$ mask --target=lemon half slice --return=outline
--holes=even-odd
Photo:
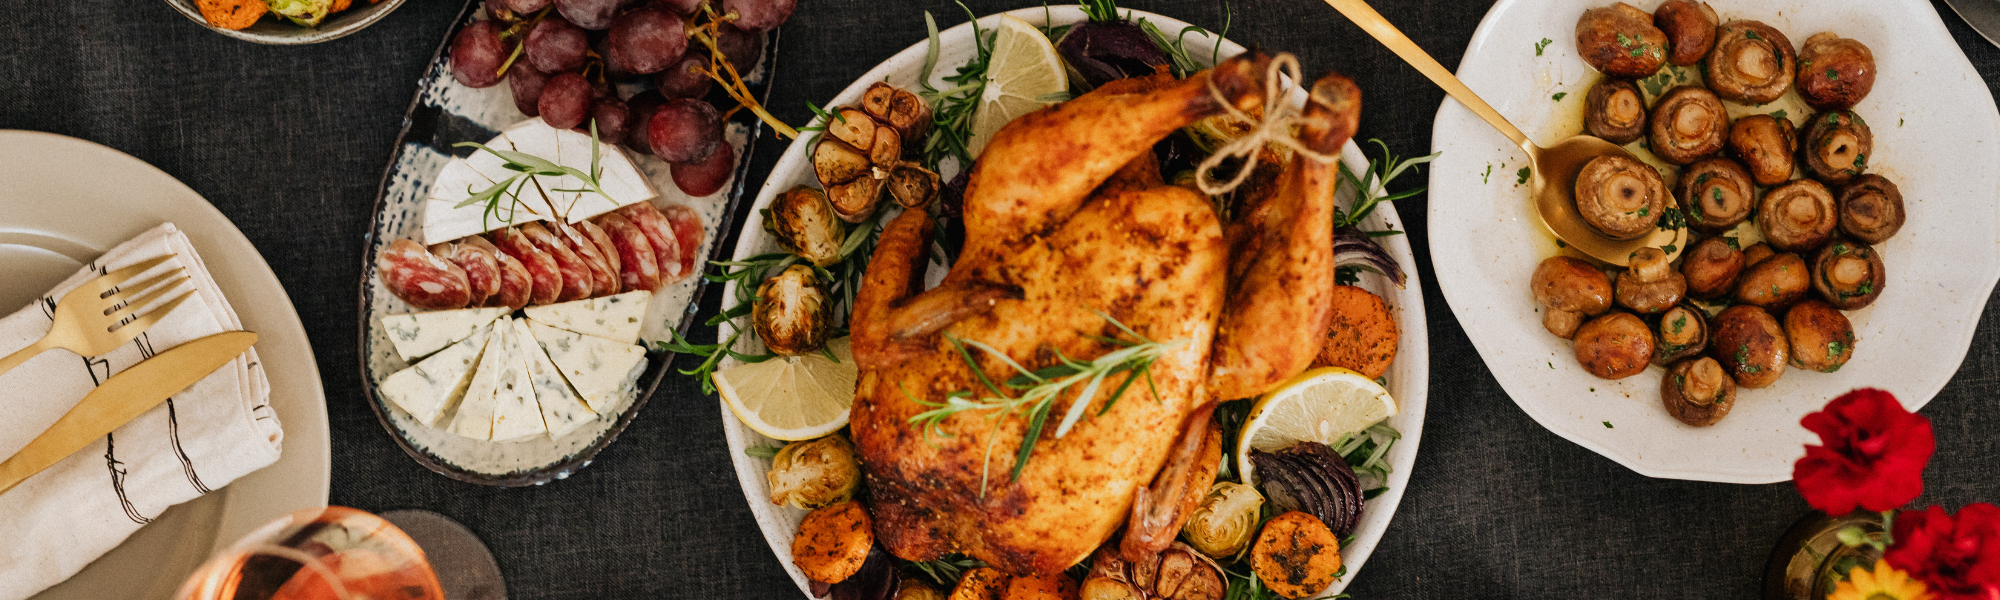
[[[1312,441],[1332,445],[1345,435],[1357,433],[1398,413],[1397,403],[1380,384],[1357,372],[1339,367],[1324,367],[1306,371],[1260,398],[1247,416],[1239,437],[1237,452],[1239,472],[1250,482],[1254,469],[1249,457],[1252,449],[1274,452],[1302,441]]]
[[[819,353],[790,357],[778,357],[758,363],[747,363],[714,372],[712,378],[719,394],[737,418],[754,430],[773,439],[790,441],[814,439],[836,431],[847,424],[855,393],[858,370],[852,358],[848,337],[830,340],[826,346],[840,359],[836,362]]]
[[[972,121],[972,136],[968,142],[968,151],[976,158],[998,130],[1016,118],[1055,103],[1039,99],[1068,91],[1067,72],[1052,42],[1036,27],[1016,17],[1001,15],[993,29],[995,33],[983,91]]]

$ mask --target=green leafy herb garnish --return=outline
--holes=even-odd
[[[601,172],[598,136],[594,118],[590,123],[592,156],[588,173],[573,167],[563,166],[537,156],[519,151],[495,149],[476,142],[460,142],[453,147],[472,148],[489,153],[505,161],[502,167],[517,173],[483,190],[474,193],[468,185],[468,197],[453,208],[483,205],[482,224],[490,229],[497,220],[502,227],[512,225],[518,212],[525,206],[519,195],[531,185],[540,191],[541,183],[535,177],[573,177],[584,185],[584,189],[556,189],[543,192],[586,192],[593,193],[616,205],[616,201],[603,191],[599,179]]]
[[[1553,42],[1553,40],[1548,38],[1544,38],[1535,44],[1535,56],[1542,56],[1545,48]],[[1619,37],[1624,37],[1621,33]]]
[[[1602,423],[1605,428],[1610,429],[1614,428],[1612,424],[1608,421],[1603,421]]]
[[[974,56],[953,74],[942,78],[947,87],[942,89],[934,88],[930,83],[941,49],[941,42],[934,17],[926,10],[925,17],[928,34],[928,44],[924,70],[919,81],[923,85],[919,95],[932,104],[932,134],[926,137],[921,152],[923,166],[934,171],[939,170],[939,163],[947,157],[956,158],[961,168],[969,168],[973,160],[968,147],[972,134],[971,123],[986,84],[986,72],[991,56],[993,38],[996,32],[981,28],[975,15],[961,1],[960,6],[972,22],[975,51]]]
[[[1529,181],[1531,174],[1531,169],[1527,167],[1523,167],[1517,171],[1517,185],[1525,184]]]
[[[1774,118],[1780,120],[1788,120],[1787,110],[1782,109],[1769,114]]]
[[[1442,152],[1411,158],[1398,157],[1380,139],[1372,139],[1368,141],[1381,148],[1382,158],[1371,159],[1362,174],[1356,175],[1343,163],[1338,163],[1338,181],[1350,185],[1356,192],[1349,210],[1343,211],[1336,207],[1334,228],[1354,226],[1367,217],[1381,202],[1392,202],[1422,193],[1428,188],[1419,187],[1394,193],[1386,193],[1389,183],[1404,173],[1420,165],[1433,162]],[[1488,174],[1492,171],[1489,163]]]
[[[760,446],[748,446],[743,451],[746,456],[767,460],[774,459],[782,449],[782,446]]]
[[[1552,100],[1556,101],[1560,101],[1567,96],[1567,92],[1558,92],[1552,95]]]

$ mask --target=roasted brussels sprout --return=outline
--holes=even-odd
[[[778,452],[767,475],[771,502],[810,510],[852,499],[861,482],[862,474],[856,450],[843,435],[834,434],[812,440],[791,442]]]
[[[1764,104],[1778,99],[1789,89],[1795,76],[1796,60],[1795,50],[1789,39],[1776,29],[1759,21],[1735,20],[1718,27],[1715,45],[1707,60],[1704,74],[1707,85],[1721,98],[1749,104]]]
[[[1736,303],[1752,305],[1774,310],[1788,306],[1806,297],[1810,288],[1809,270],[1803,258],[1794,253],[1780,253],[1746,268],[1738,279],[1733,298]]]
[[[1683,169],[1676,183],[1675,196],[1686,217],[1688,226],[1697,231],[1714,234],[1726,232],[1750,217],[1755,203],[1754,188],[1750,175],[1742,166],[1726,158],[1715,157],[1699,161]]]
[[[900,576],[893,600],[948,600],[946,594],[921,577],[904,574]]]
[[[1589,90],[1586,99],[1586,133],[1620,145],[1631,143],[1644,136],[1647,122],[1647,112],[1638,87],[1631,81],[1607,77],[1602,79]]]
[[[1662,401],[1667,411],[1677,419],[1691,426],[1702,427],[1715,424],[1730,412],[1736,398],[1736,383],[1715,359],[1708,357],[1700,357],[1682,361],[1671,366],[1662,381]]]
[[[1852,108],[1869,94],[1877,72],[1874,57],[1867,46],[1855,40],[1843,38],[1830,32],[1820,32],[1809,37],[1800,50],[1797,89],[1802,99],[1815,108],[1821,110],[1842,110]]]
[[[1579,214],[1588,225],[1607,237],[1620,240],[1637,238],[1651,232],[1662,215],[1670,198],[1660,173],[1651,166],[1631,157],[1620,155],[1606,155],[1592,159],[1580,170],[1574,188],[1574,197]]]
[[[1565,339],[1571,339],[1585,318],[1600,314],[1609,309],[1614,295],[1610,280],[1593,265],[1575,258],[1558,256],[1546,259],[1538,266],[1531,278],[1531,288],[1536,302],[1544,308],[1543,326],[1552,334]]]
[[[1903,198],[1897,185],[1880,175],[1866,174],[1854,178],[1841,190],[1837,200],[1840,212],[1839,227],[1847,236],[1868,244],[1878,244],[1895,235],[1903,224],[1905,219]]]
[[[1686,279],[1673,268],[1665,252],[1658,248],[1649,248],[1638,249],[1631,257],[1629,269],[1619,274],[1615,295],[1617,302],[1622,306],[1640,314],[1653,314],[1666,310],[1682,300],[1686,290]]]
[[[1886,281],[1885,268],[1879,253],[1869,246],[1852,240],[1836,239],[1820,250],[1813,260],[1811,277],[1813,286],[1820,296],[1836,307],[1845,310],[1853,310],[1872,304],[1882,292]]]
[[[1724,146],[1730,126],[1728,114],[1715,93],[1696,85],[1683,85],[1667,92],[1659,98],[1652,109],[1649,125],[1650,150],[1662,160],[1677,165],[1685,165],[1717,154]]]
[[[1681,271],[1687,282],[1689,297],[1701,299],[1712,299],[1733,291],[1735,281],[1744,267],[1744,256],[1742,252],[1731,246],[1724,237],[1708,237],[1698,242],[1684,254]]]
[[[824,283],[817,280],[813,269],[804,265],[793,265],[759,285],[752,313],[754,332],[771,352],[786,356],[795,356],[815,351],[823,347],[829,336],[831,306]]]
[[[1655,342],[1652,332],[1641,319],[1629,313],[1614,312],[1592,320],[1578,329],[1575,344],[1575,352],[1578,362],[1591,374],[1604,379],[1621,379],[1643,372],[1655,355]]]
[[[1583,13],[1575,28],[1577,50],[1585,62],[1602,72],[1616,77],[1639,78],[1648,76],[1659,70],[1666,60],[1667,35],[1653,24],[1653,16],[1638,8],[1621,2],[1613,6],[1589,9]]]
[[[1864,120],[1850,111],[1835,111],[1814,115],[1806,126],[1800,145],[1803,169],[1808,175],[1830,185],[1842,185],[1866,171],[1869,157],[1872,152],[1872,132]]]
[[[1236,555],[1249,545],[1256,532],[1264,499],[1253,486],[1227,481],[1219,481],[1214,483],[1193,514],[1189,517],[1182,530],[1182,535],[1192,547],[1212,558],[1225,559]]]
[[[1701,353],[1707,349],[1709,335],[1707,322],[1708,316],[1702,309],[1688,302],[1684,302],[1664,312],[1659,316],[1656,329],[1658,346],[1653,363],[1659,365],[1668,365]]]
[[[1776,319],[1759,306],[1737,305],[1726,309],[1716,315],[1711,324],[1713,334],[1710,353],[1741,387],[1760,388],[1769,386],[1782,376],[1789,360],[1790,350],[1788,339]]]
[[[1813,180],[1797,180],[1785,185],[1768,190],[1760,203],[1756,218],[1758,228],[1773,249],[1784,252],[1805,252],[1817,248],[1831,238],[1838,224],[1839,212],[1833,197],[1826,187]]]
[[[1670,41],[1669,63],[1686,67],[1700,63],[1714,45],[1716,31],[1719,21],[1716,11],[1705,2],[1685,0],[1669,0],[1654,11],[1654,24],[1666,34]]]
[[[1768,186],[1780,184],[1790,179],[1795,167],[1796,131],[1790,121],[1767,114],[1745,116],[1735,121],[1730,128],[1728,146],[1732,154],[1742,161],[1757,184]]]
[[[766,213],[764,224],[781,243],[800,257],[816,266],[825,267],[840,261],[839,251],[846,237],[840,220],[822,191],[801,185],[778,196]]]
[[[1851,358],[1856,340],[1852,324],[1841,311],[1824,301],[1814,299],[1804,301],[1793,307],[1786,313],[1784,324],[1791,348],[1791,365],[1820,372],[1833,372],[1838,370]]]

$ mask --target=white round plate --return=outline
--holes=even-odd
[[[261,334],[257,346],[271,384],[270,403],[285,428],[282,456],[277,463],[239,479],[224,488],[168,510],[71,579],[34,597],[38,600],[127,598],[140,600],[170,598],[184,580],[206,557],[257,527],[297,509],[326,506],[330,474],[329,434],[323,391],[308,339],[286,292],[256,249],[224,215],[174,177],[117,150],[67,136],[25,131],[0,131],[0,162],[18,167],[0,196],[0,261],[13,276],[0,280],[0,308],[21,307],[110,248],[161,223],[172,222],[189,237],[225,295],[238,299],[258,298],[263,301],[235,303],[245,328]]]
[[[1377,238],[1408,274],[1407,288],[1399,289],[1380,276],[1365,273],[1361,284],[1384,298],[1394,311],[1402,335],[1398,355],[1387,376],[1389,390],[1400,404],[1400,412],[1388,422],[1403,434],[1387,455],[1392,468],[1387,492],[1367,502],[1352,542],[1340,550],[1348,571],[1324,593],[1337,594],[1353,580],[1387,528],[1407,486],[1421,436],[1428,386],[1428,349],[1421,289],[1407,236]],[[766,476],[771,461],[746,455],[745,448],[782,444],[745,427],[724,404],[724,427],[736,472],[751,509],[775,555],[800,588],[810,598],[809,579],[792,563],[790,544],[806,511],[771,504]],[[913,35],[921,40],[866,73],[824,106],[855,105],[870,84],[881,80],[905,89],[918,89],[927,49],[920,23],[908,23]],[[769,207],[779,193],[801,185],[817,186],[810,167],[811,137],[792,143],[761,188],[751,215]],[[974,54],[972,25],[968,23],[940,32],[940,55],[930,83],[942,90],[943,80]],[[1087,18],[1077,6],[1025,8],[1005,13],[1036,25],[1077,23]],[[756,222],[745,223],[734,260],[781,250],[777,241]],[[1404,229],[1394,207],[1384,202],[1360,225],[1364,230]],[[1209,63],[1216,39],[1205,33],[1190,33],[1185,44],[1197,62]],[[1121,10],[1135,20],[1145,18],[1166,32],[1178,32],[1189,25],[1173,18],[1136,10]],[[1343,148],[1341,160],[1359,174],[1368,161],[1352,141]],[[1232,56],[1244,50],[1239,44],[1225,40],[1221,44],[1222,56]],[[980,18],[980,26],[989,32],[1000,15]],[[1337,198],[1346,207],[1354,191],[1343,186]],[[733,283],[724,304],[735,304],[737,296]],[[1305,65],[1308,73],[1338,65]]]
[[[1898,183],[1906,200],[1909,218],[1900,233],[1880,246],[1889,275],[1884,292],[1872,307],[1849,313],[1859,339],[1852,361],[1831,375],[1792,369],[1770,388],[1741,390],[1731,415],[1709,428],[1688,427],[1669,416],[1659,402],[1660,368],[1616,382],[1597,379],[1579,368],[1570,343],[1544,332],[1527,284],[1537,263],[1558,250],[1537,219],[1515,172],[1526,165],[1526,155],[1456,102],[1446,99],[1436,116],[1432,150],[1444,152],[1431,171],[1428,235],[1441,290],[1489,369],[1518,405],[1545,428],[1647,476],[1738,483],[1767,483],[1789,480],[1793,462],[1814,438],[1798,421],[1837,395],[1864,385],[1893,391],[1911,411],[1928,402],[1954,374],[1967,351],[1983,307],[2000,273],[2000,171],[2000,115],[1986,86],[1948,34],[1931,4],[1918,0],[1838,0],[1806,1],[1709,0],[1724,20],[1753,18],[1779,29],[1796,45],[1816,32],[1832,31],[1870,46],[1880,68],[1872,93],[1854,110],[1872,125],[1876,154],[1869,157],[1871,170]],[[1539,143],[1550,143],[1581,132],[1583,98],[1599,75],[1576,54],[1573,28],[1582,12],[1607,0],[1502,1],[1489,12],[1473,37],[1457,72],[1464,82]],[[1796,124],[1806,117],[1794,94],[1780,101]],[[1733,113],[1771,113],[1767,108],[1732,107]],[[1537,42],[1552,40],[1538,57]]]

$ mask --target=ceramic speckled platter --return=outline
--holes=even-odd
[[[478,89],[461,86],[451,75],[447,48],[458,27],[447,34],[419,88],[381,184],[360,283],[361,370],[371,406],[397,443],[421,465],[454,479],[497,486],[536,485],[563,478],[586,465],[628,425],[667,372],[672,355],[656,350],[630,376],[622,398],[596,420],[556,441],[544,436],[499,443],[472,440],[423,425],[375,389],[386,377],[408,366],[395,352],[382,323],[381,316],[417,312],[384,288],[375,274],[375,255],[391,241],[419,236],[424,198],[437,171],[453,156],[466,156],[470,150],[451,146],[462,141],[485,142],[509,125],[528,119],[515,108],[507,85]],[[763,127],[748,111],[741,111],[726,125],[725,140],[734,147],[738,161],[730,183],[711,196],[696,198],[683,194],[670,178],[669,165],[652,156],[629,153],[661,195],[653,201],[657,206],[684,205],[698,213],[704,224],[703,257],[712,255],[746,186],[744,181],[753,142]],[[657,290],[647,313],[640,342],[650,348],[671,339],[671,332],[684,330],[693,321],[703,277],[691,276]],[[773,78],[778,32],[767,33],[763,55],[744,78],[754,95],[764,97]],[[471,2],[460,16],[459,27],[482,17],[479,2]],[[734,105],[719,89],[707,99],[722,109]]]
[[[2000,117],[1987,87],[1953,41],[1931,4],[1923,1],[1708,0],[1724,19],[1764,20],[1798,44],[1816,32],[1832,31],[1870,46],[1880,70],[1871,94],[1854,110],[1872,125],[1875,151],[1869,169],[1898,183],[1905,198],[1909,218],[1900,233],[1880,246],[1889,279],[1875,305],[1848,313],[1859,338],[1850,363],[1831,375],[1791,369],[1770,388],[1740,390],[1733,412],[1715,426],[1695,429],[1670,417],[1660,403],[1661,368],[1619,381],[1598,380],[1581,369],[1568,342],[1544,332],[1527,284],[1537,264],[1558,250],[1532,212],[1527,186],[1515,184],[1526,155],[1454,101],[1446,100],[1435,118],[1433,149],[1444,153],[1433,166],[1429,210],[1430,242],[1440,285],[1457,318],[1502,386],[1523,410],[1551,431],[1648,476],[1739,483],[1783,482],[1813,436],[1798,424],[1802,416],[1853,387],[1872,386],[1892,391],[1913,411],[1928,402],[1957,371],[2000,270]],[[1583,97],[1599,75],[1577,56],[1572,29],[1583,11],[1606,0],[1501,1],[1485,16],[1458,69],[1460,78],[1540,144],[1581,132]],[[1792,94],[1771,106],[1730,108],[1733,115],[1785,110],[1796,124],[1809,115]],[[1536,43],[1554,39],[1538,57]]]
[[[1403,436],[1388,453],[1392,469],[1385,493],[1367,502],[1351,543],[1340,548],[1347,572],[1321,595],[1336,595],[1354,579],[1387,528],[1408,484],[1422,432],[1428,385],[1428,347],[1421,288],[1407,236],[1379,238],[1389,254],[1401,264],[1408,275],[1407,288],[1400,289],[1379,275],[1364,274],[1361,284],[1382,297],[1393,310],[1402,335],[1398,355],[1387,376],[1388,388],[1399,404],[1401,412],[1388,420]],[[736,474],[766,540],[802,592],[811,597],[809,579],[792,563],[790,547],[793,538],[806,511],[772,504],[766,474],[772,462],[743,453],[748,446],[773,447],[782,445],[745,426],[724,404],[724,425]],[[826,106],[855,105],[870,84],[880,81],[915,90],[922,75],[927,43],[920,41],[871,70],[832,99]],[[769,206],[781,192],[800,185],[816,185],[810,166],[811,138],[791,144],[761,189],[750,215]],[[942,79],[974,53],[970,22],[941,32],[941,53],[931,84],[942,88]],[[1006,13],[1035,25],[1077,23],[1087,17],[1073,6],[1024,8]],[[746,223],[734,255],[737,259],[780,250],[779,242],[758,225]],[[1360,226],[1366,230],[1404,229],[1394,207],[1384,202]],[[1185,45],[1199,62],[1209,62],[1215,47],[1215,38],[1205,33],[1189,33]],[[1188,23],[1140,10],[1128,10],[1131,19],[1146,18],[1165,31],[1178,32]],[[1344,147],[1340,159],[1357,173],[1366,169],[1367,159],[1352,141]],[[1225,58],[1244,51],[1241,45],[1224,40],[1219,48]],[[1354,190],[1343,185],[1337,198],[1341,206],[1347,206]],[[917,34],[923,32],[920,19],[901,24]],[[1305,72],[1311,73],[1340,65],[1305,65]],[[999,14],[980,19],[981,27],[990,29]],[[933,268],[928,281],[934,286],[944,274]],[[761,352],[753,340],[738,351]],[[738,296],[731,291],[724,303],[733,304]],[[1303,91],[1293,101],[1304,102]]]
[[[355,3],[347,10],[330,15],[317,27],[302,27],[274,16],[267,16],[244,30],[230,30],[211,26],[197,7],[195,0],[166,0],[166,4],[187,18],[217,33],[230,37],[260,44],[279,45],[301,45],[318,43],[340,38],[355,33],[379,21],[403,4],[405,0],[381,0]]]

